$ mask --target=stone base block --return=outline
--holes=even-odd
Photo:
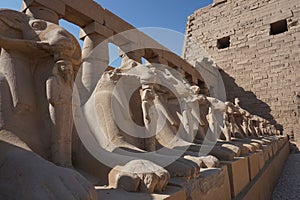
[[[170,183],[174,185],[179,185],[185,188],[186,194],[186,199],[193,200],[204,200],[215,199],[230,200],[231,198],[229,178],[228,173],[227,167],[228,166],[224,165],[219,168],[202,169],[198,178],[193,179],[189,180],[175,179],[171,179]]]
[[[256,200],[261,200],[270,199],[273,189],[277,182],[280,176],[281,172],[288,157],[289,153],[289,144],[287,141],[285,144],[274,156],[265,166],[250,184],[245,188],[244,189],[236,199],[251,200],[255,199]]]
[[[249,174],[250,180],[253,180],[255,176],[259,173],[260,169],[260,154],[258,151],[257,153],[253,153],[248,156],[247,155],[248,160]]]
[[[185,179],[171,179],[167,188],[164,192],[158,194],[127,192],[126,191],[103,186],[101,187],[96,187],[99,195],[99,199],[110,200],[116,199],[129,200],[133,199],[146,200],[201,200],[219,199],[226,200],[234,199],[239,200],[241,199],[246,200],[262,200],[269,199],[273,189],[276,184],[289,153],[289,143],[287,137],[281,137],[275,142],[273,138],[272,143],[263,146],[263,149],[244,157],[239,157],[232,161],[222,161],[220,168],[201,169],[199,177],[187,180]],[[271,146],[277,143],[276,147]]]
[[[273,154],[271,144],[267,145],[263,145],[263,149],[262,147],[265,162],[269,161],[273,156]]]
[[[283,146],[283,143],[284,145],[286,141],[285,138],[279,138],[278,145],[279,149],[280,148]]]
[[[114,200],[118,199],[125,200],[131,200],[135,199],[142,200],[185,200],[186,198],[186,194],[184,189],[180,187],[172,186],[168,186],[166,190],[164,192],[157,194],[144,193],[132,192],[127,192],[123,190],[109,188],[100,186],[102,187],[96,187],[96,189],[98,193],[98,199],[101,200]]]
[[[246,157],[237,157],[239,158],[235,158],[235,160],[231,161],[223,161],[220,163],[227,165],[228,169],[228,172],[230,181],[231,195],[233,198],[237,196],[242,190],[250,181],[249,175],[248,158]]]
[[[278,144],[279,142],[279,148],[280,148],[288,141],[288,137],[286,136],[281,136],[277,137],[279,138]]]
[[[272,145],[272,150],[274,156],[277,152],[278,150],[278,140],[276,140]]]
[[[264,155],[263,150],[258,150],[257,153],[259,156],[259,168],[260,170],[264,167],[265,163]]]

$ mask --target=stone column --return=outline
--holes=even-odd
[[[100,27],[95,25],[96,21],[81,30],[80,37],[84,42],[83,44],[82,59],[82,67],[79,73],[80,82],[81,86],[78,86],[79,91],[81,99],[81,103],[84,104],[88,99],[94,90],[99,79],[108,66],[109,62],[108,35],[99,33],[102,30],[95,30]]]

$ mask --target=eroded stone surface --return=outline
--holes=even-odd
[[[57,25],[59,15],[70,19],[71,11],[79,24],[85,24],[94,13],[82,14],[79,10],[78,4],[71,5],[72,9],[64,10],[66,5],[70,6],[70,2],[60,1],[61,7],[46,3],[47,10],[35,5],[36,1],[31,1],[24,10],[27,14],[9,10],[0,10],[0,44],[1,48],[0,65],[0,127],[0,164],[0,197],[6,198],[51,199],[55,198],[74,199],[96,199],[97,195],[92,185],[74,170],[60,167],[80,167],[95,176],[101,175],[109,179],[109,185],[132,192],[138,191],[147,193],[162,192],[166,189],[170,177],[180,179],[187,190],[187,197],[194,199],[203,198],[230,198],[229,180],[226,167],[211,169],[219,166],[219,159],[227,164],[231,185],[231,192],[235,197],[247,185],[248,163],[237,161],[236,157],[245,155],[249,152],[254,152],[264,147],[264,161],[272,159],[280,149],[280,139],[273,134],[278,134],[278,130],[268,121],[252,114],[240,106],[238,98],[234,103],[226,102],[204,95],[209,93],[205,88],[196,86],[196,81],[201,86],[201,78],[193,74],[191,80],[184,79],[187,70],[191,75],[194,71],[184,61],[180,62],[183,66],[175,66],[178,71],[155,63],[168,65],[170,60],[179,60],[176,56],[170,59],[167,52],[163,55],[167,58],[144,51],[149,56],[147,65],[141,65],[141,56],[135,52],[126,52],[123,56],[123,65],[118,69],[108,69],[103,74],[91,64],[92,58],[89,53],[93,51],[101,55],[96,64],[106,70],[108,63],[108,46],[107,37],[116,31],[111,29],[112,23],[107,18],[106,23],[100,23],[98,18],[82,32],[83,46],[83,68],[80,72],[80,82],[75,86],[84,90],[84,95],[75,103],[76,111],[80,110],[86,121],[87,130],[92,133],[98,147],[104,151],[104,159],[115,161],[109,174],[103,174],[103,163],[92,157],[88,151],[75,158],[76,162],[72,164],[72,155],[78,155],[83,146],[73,131],[72,104],[73,81],[82,60],[79,45],[74,37],[64,29]],[[258,166],[253,167],[250,163],[250,178],[255,178]],[[207,148],[209,155],[203,154],[200,148]],[[103,36],[95,30],[104,27]],[[214,1],[216,6],[226,1]],[[145,129],[135,129],[135,123]],[[118,19],[126,28],[130,26]],[[21,188],[16,192],[12,192],[16,188]],[[128,106],[128,110],[124,109],[123,105]],[[261,161],[260,168],[265,164]],[[103,48],[97,48],[100,43]],[[48,161],[54,162],[57,166]]]

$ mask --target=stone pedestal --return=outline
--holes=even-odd
[[[187,199],[192,200],[204,200],[217,199],[228,200],[233,199],[260,200],[269,199],[272,191],[279,177],[289,153],[289,144],[287,138],[279,138],[277,144],[278,149],[274,155],[273,153],[274,147],[271,146],[277,142],[273,142],[266,145],[261,150],[243,157],[239,157],[232,161],[223,161],[220,168],[201,169],[199,177],[191,179],[171,179],[167,188],[164,192],[158,194],[140,193],[133,193],[107,187],[96,187],[99,195],[99,199],[108,200],[122,198],[122,200],[137,199],[146,200],[150,199],[163,200],[183,200]]]
[[[272,145],[272,150],[274,156],[277,152],[278,150],[278,140],[276,140]]]
[[[284,145],[274,156],[266,165],[260,172],[256,178],[245,188],[237,198],[237,199],[250,200],[261,200],[270,199],[273,189],[277,182],[279,178],[289,153],[289,143],[286,141]]]
[[[219,199],[226,200],[230,200],[231,198],[229,178],[228,173],[227,167],[228,166],[224,165],[219,168],[202,169],[198,178],[193,179],[189,180],[175,179],[171,179],[170,182],[172,184],[179,185],[185,188],[186,194],[186,199],[197,200]]]
[[[186,198],[185,190],[182,188],[174,186],[168,186],[166,190],[163,192],[158,194],[156,193],[150,194],[152,193],[149,193],[127,192],[123,190],[109,188],[107,187],[96,187],[98,194],[98,199],[101,200],[116,200],[114,199],[131,200],[135,199],[140,200],[185,200]]]
[[[272,149],[270,145],[263,145],[262,149],[265,162],[266,162],[271,158],[273,153],[272,154]]]
[[[261,167],[260,160],[260,152],[256,152],[258,153],[253,153],[248,156],[247,155],[248,160],[249,174],[250,180],[253,180],[254,178],[259,172],[261,168],[259,167]]]
[[[259,166],[260,170],[264,167],[265,163],[264,154],[263,155],[263,150],[258,150],[257,152],[259,155]]]
[[[231,194],[232,198],[236,197],[249,182],[250,182],[249,173],[248,158],[246,157],[237,157],[239,158],[235,158],[235,160],[231,161],[223,161],[220,163],[227,165],[231,189]]]

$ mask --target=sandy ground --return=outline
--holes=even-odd
[[[277,185],[276,186],[273,192],[271,200],[299,200],[300,198],[300,153],[293,153],[291,154],[290,154]]]

